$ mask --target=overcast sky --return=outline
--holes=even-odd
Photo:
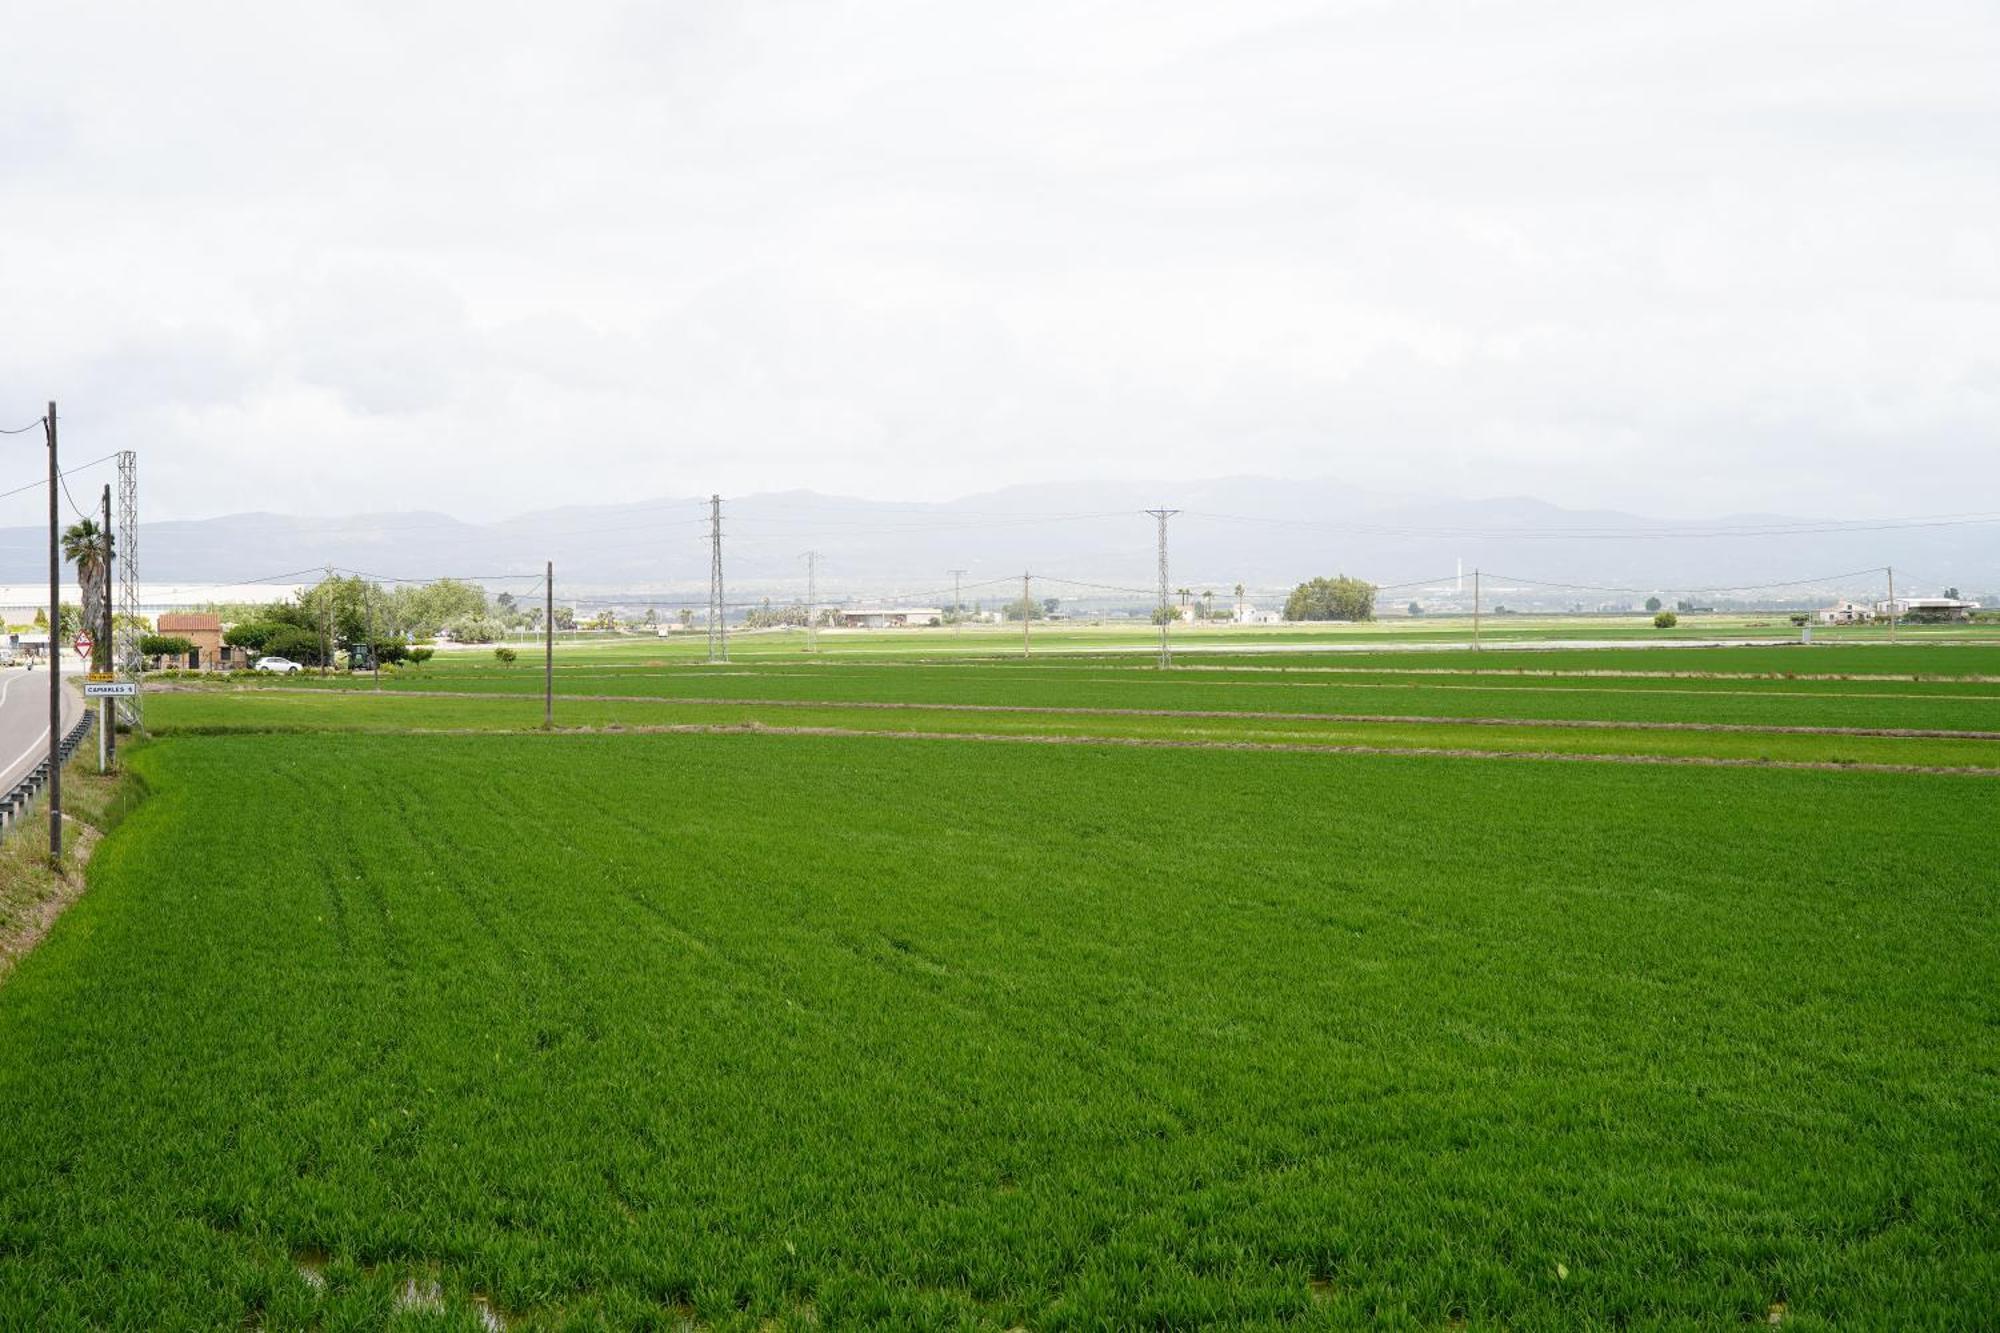
[[[12,0],[0,101],[0,427],[62,400],[68,458],[139,449],[148,517],[423,508],[487,518],[557,503],[800,487],[889,498],[943,498],[1010,482],[1134,476],[1338,475],[1379,491],[1509,494],[1683,516],[1759,509],[1862,517],[1993,508],[2000,468],[2000,7],[1987,3],[1287,3],[1282,0],[839,4],[113,4]],[[40,454],[28,436],[0,437],[0,487],[34,478]]]

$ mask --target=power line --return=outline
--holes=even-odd
[[[65,478],[70,475],[82,473],[102,464],[117,459],[119,454],[113,453],[80,465],[75,466],[58,473],[59,478]],[[47,486],[47,479],[42,479],[0,493],[0,500]],[[21,432],[6,432],[11,434]],[[74,508],[73,498],[71,502]]]
[[[400,584],[424,584],[446,581],[471,583],[508,582],[528,580],[543,581],[545,574],[538,572],[507,574],[471,574],[437,575],[426,577],[399,577],[385,576],[349,567],[330,566],[339,572],[381,583]]]
[[[1804,520],[1747,526],[1613,528],[1446,527],[1399,526],[1357,521],[1336,523],[1265,516],[1250,516],[1186,510],[1191,517],[1228,522],[1385,536],[1475,539],[1592,540],[1638,540],[1715,539],[1839,534],[2000,523],[2000,513],[1963,513],[1888,519]]]
[[[84,510],[75,501],[72,494],[68,491],[66,475],[59,473],[58,475],[63,495],[68,500],[71,508],[76,511],[80,521],[88,521],[92,516]]]
[[[1795,587],[1833,582],[1883,572],[1885,567],[1869,567],[1863,569],[1790,580],[1779,580],[1701,587],[1666,584],[1649,588],[1552,582],[1492,572],[1489,577],[1529,586],[1565,590],[1632,594],[1665,591],[1702,594],[1715,594]]]

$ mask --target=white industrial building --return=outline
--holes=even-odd
[[[1972,612],[1979,609],[1979,603],[1948,597],[1905,597],[1876,603],[1874,609],[1876,616],[1936,620],[1970,620]]]

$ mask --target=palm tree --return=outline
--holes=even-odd
[[[86,627],[102,617],[104,586],[111,554],[112,534],[100,528],[94,519],[85,517],[64,532],[61,539],[61,548],[65,559],[76,566],[82,595],[82,622]],[[110,636],[107,625],[98,636],[93,651],[93,669],[108,670],[111,657]]]

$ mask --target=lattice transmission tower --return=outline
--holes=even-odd
[[[138,530],[137,452],[126,449],[117,455],[118,514],[114,548],[118,573],[117,618],[114,624],[113,667],[122,680],[137,682],[142,670],[139,567],[137,562]],[[141,699],[136,695],[119,700],[119,712],[126,724],[137,730],[142,724]]]
[[[1181,511],[1164,507],[1143,511],[1156,518],[1158,525],[1157,563],[1158,567],[1158,605],[1156,616],[1160,623],[1161,642],[1160,649],[1160,665],[1163,669],[1170,666],[1172,662],[1169,633],[1169,625],[1174,615],[1169,598],[1168,520]]]
[[[712,550],[708,629],[708,661],[713,662],[728,662],[726,632],[720,496],[711,495],[710,536]]]

